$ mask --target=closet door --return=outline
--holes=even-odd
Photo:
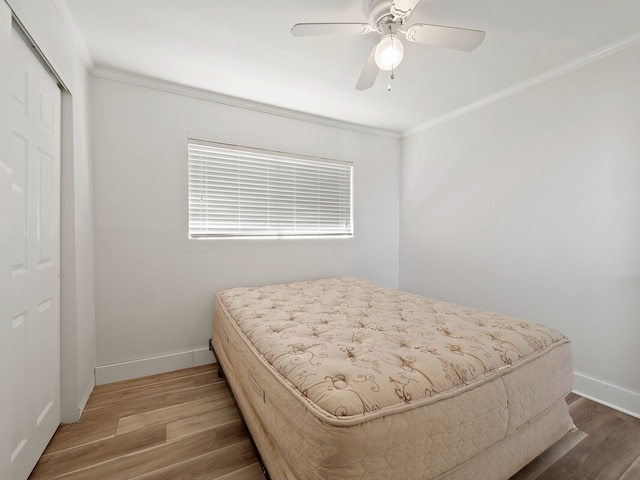
[[[12,178],[13,245],[12,249],[11,334],[11,397],[11,480],[22,480],[27,478],[60,423],[60,159],[60,108],[61,94],[57,84],[14,28],[12,39],[11,91],[4,93],[10,95],[11,155],[9,166]]]

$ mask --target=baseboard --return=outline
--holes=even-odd
[[[591,378],[581,374],[574,373],[574,392],[579,395],[617,410],[640,419],[640,394]]]
[[[215,358],[211,351],[207,348],[202,349],[187,351],[130,361],[99,366],[95,367],[95,381],[96,385],[100,385],[162,373],[213,363],[215,362]]]

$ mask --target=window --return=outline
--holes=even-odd
[[[352,210],[352,163],[315,158],[190,139],[188,143],[189,238],[238,237],[340,236],[349,238],[353,233]]]

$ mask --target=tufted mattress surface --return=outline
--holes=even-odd
[[[465,478],[464,471],[473,460],[501,454],[496,447],[509,438],[518,454],[510,453],[517,461],[507,469],[510,475],[567,432],[571,425],[563,398],[572,386],[570,339],[553,328],[499,314],[409,294],[350,277],[277,285],[231,289],[218,293],[213,345],[236,393],[253,434],[266,435],[269,451],[265,463],[284,464],[282,478],[436,478],[458,470],[452,478]],[[521,452],[522,446],[515,440],[536,421],[549,424],[545,432],[527,440],[531,451]],[[492,465],[486,478],[501,478]],[[483,478],[474,467],[469,470],[470,478]]]

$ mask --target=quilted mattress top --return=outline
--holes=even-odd
[[[492,312],[457,305],[395,290],[351,277],[344,277],[260,287],[234,288],[217,293],[219,304],[265,362],[273,367],[280,380],[296,391],[321,415],[348,423],[359,418],[381,415],[449,397],[493,379],[556,346],[570,341],[567,337],[553,328]]]

